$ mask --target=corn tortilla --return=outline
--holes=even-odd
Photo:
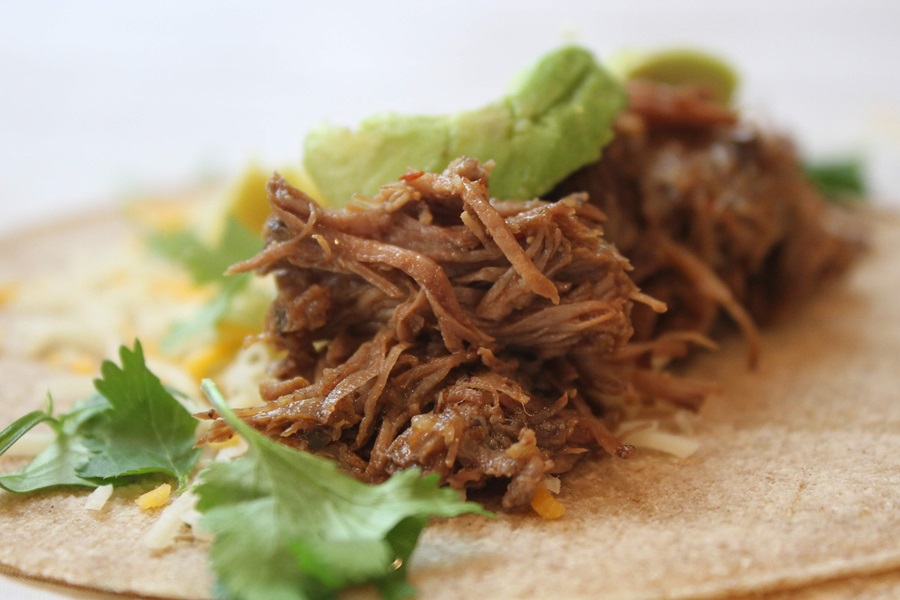
[[[603,458],[584,461],[564,478],[560,498],[568,510],[564,518],[549,522],[530,515],[501,515],[492,520],[471,516],[436,523],[427,529],[413,558],[411,577],[422,598],[437,600],[470,596],[501,598],[715,598],[733,597],[819,599],[853,597],[891,598],[900,596],[900,395],[900,260],[900,214],[873,213],[872,251],[847,278],[827,287],[794,318],[764,332],[762,366],[752,373],[746,369],[745,347],[739,338],[728,339],[719,353],[698,355],[688,367],[690,375],[720,381],[724,390],[703,406],[697,426],[698,453],[684,460],[645,450],[630,460]],[[0,565],[8,573],[85,588],[159,598],[210,598],[213,578],[206,564],[206,545],[182,535],[168,552],[152,553],[139,542],[156,515],[140,511],[132,501],[145,487],[120,488],[100,514],[83,509],[88,491],[71,489],[21,496],[0,492]],[[0,282],[22,277],[34,268],[62,268],[70,248],[108,253],[134,235],[118,214],[101,214],[14,236],[0,243]],[[27,392],[54,374],[49,366],[0,355],[0,424],[40,406],[40,398]],[[3,470],[17,466],[8,459],[0,461]],[[347,595],[369,597],[371,592],[356,590]],[[0,328],[8,317],[0,308]]]

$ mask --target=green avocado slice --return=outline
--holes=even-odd
[[[727,105],[731,103],[739,81],[738,75],[734,69],[726,60],[712,53],[692,48],[672,48],[651,52],[623,52],[611,59],[610,70],[619,75],[622,80],[645,79],[674,85],[689,84],[704,85],[711,91],[718,102]]]
[[[448,116],[409,116],[393,114],[377,115],[363,121],[355,130],[327,125],[316,128],[307,135],[304,146],[304,166],[325,199],[335,205],[344,205],[356,193],[371,196],[385,183],[395,180],[409,169],[440,172],[455,158],[463,155],[496,162],[491,177],[491,193],[499,199],[532,198],[543,194],[576,169],[599,158],[602,147],[612,140],[612,120],[626,106],[626,97],[620,84],[596,62],[588,51],[575,46],[559,49],[545,56],[515,80],[507,96],[482,108]]]

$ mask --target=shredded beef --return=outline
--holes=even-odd
[[[267,320],[267,339],[285,353],[272,370],[275,379],[261,387],[264,405],[237,411],[247,423],[282,442],[334,458],[361,480],[379,482],[401,469],[420,466],[458,489],[480,488],[494,481],[505,485],[504,507],[525,507],[547,474],[567,471],[584,452],[597,448],[624,458],[632,452],[610,433],[624,406],[649,399],[696,409],[712,387],[653,368],[652,358],[684,357],[691,345],[713,345],[708,336],[723,311],[746,333],[754,362],[758,351],[757,322],[766,322],[807,294],[822,277],[847,265],[855,245],[830,229],[828,212],[799,169],[792,147],[785,139],[749,127],[699,88],[675,88],[643,82],[630,86],[631,109],[617,119],[617,136],[600,161],[573,173],[545,200],[499,201],[489,198],[489,166],[467,158],[456,159],[442,174],[410,172],[371,199],[361,198],[343,210],[324,208],[277,176],[269,182],[270,216],[265,251],[234,269],[274,274],[279,292]],[[215,440],[232,435],[223,421],[216,421],[206,439]]]
[[[621,457],[630,454],[596,415],[612,418],[607,399],[631,391],[632,369],[620,366],[617,356],[631,336],[630,311],[635,300],[661,307],[641,294],[628,276],[629,264],[602,236],[602,214],[577,193],[552,203],[538,200],[492,202],[487,188],[489,170],[473,159],[458,159],[443,174],[411,173],[373,198],[342,211],[323,208],[276,176],[268,186],[274,213],[268,224],[269,246],[239,269],[274,274],[279,292],[267,320],[270,339],[287,354],[274,368],[275,382],[262,387],[265,405],[239,412],[254,427],[289,444],[334,457],[365,481],[380,481],[398,470],[416,465],[439,475],[456,488],[479,487],[496,478],[508,483],[502,503],[508,507],[526,506],[546,474],[568,469],[580,453],[597,445]],[[224,425],[217,423],[208,439],[229,435]]]

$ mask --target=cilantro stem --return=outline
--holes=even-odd
[[[23,416],[4,429],[0,434],[0,455],[4,454],[10,448],[25,434],[36,426],[44,422],[57,422],[48,412],[37,410]]]

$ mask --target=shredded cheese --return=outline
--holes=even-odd
[[[198,302],[204,300],[208,295],[198,286],[186,279],[167,274],[164,276],[159,276],[154,279],[153,288],[160,294],[164,294],[173,299],[187,301],[194,301]]]
[[[215,377],[226,395],[230,406],[237,408],[256,406],[261,403],[259,391],[259,385],[270,378],[266,368],[275,361],[277,354],[265,343],[254,343],[239,350],[225,369]]]
[[[214,458],[215,461],[220,462],[226,462],[234,459],[244,454],[248,449],[247,443],[241,438],[234,436],[230,439],[234,442],[226,445],[219,448]]]
[[[197,496],[190,492],[185,492],[164,509],[156,520],[143,537],[141,541],[144,546],[156,551],[164,550],[173,543],[178,532],[185,522],[185,516],[195,512],[195,507]]]
[[[557,477],[551,475],[547,475],[543,482],[544,486],[551,492],[556,495],[560,494],[561,488],[561,480]]]
[[[17,282],[9,282],[0,284],[0,308],[12,302],[18,294],[19,286]]]
[[[70,256],[60,268],[40,277],[12,284],[0,283],[0,306],[11,316],[0,341],[0,351],[8,355],[45,361],[50,365],[76,373],[87,372],[90,363],[92,374],[103,359],[115,356],[122,339],[140,337],[149,349],[169,332],[172,324],[190,319],[209,294],[193,285],[188,274],[173,268],[169,262],[147,253],[146,248],[135,243],[110,256],[98,256],[96,252]],[[153,310],[146,310],[148,297],[153,299]]]
[[[215,341],[199,348],[188,355],[185,361],[185,367],[197,382],[218,372],[234,359],[247,337],[259,332],[250,328],[236,325],[222,325],[217,328],[218,335]]]
[[[544,484],[540,484],[531,502],[532,509],[541,517],[547,519],[557,519],[561,517],[566,513],[565,508],[561,502],[550,492]]]
[[[106,505],[113,492],[113,484],[106,484],[108,485],[99,486],[86,498],[84,506],[85,510],[99,511]]]
[[[656,450],[683,459],[687,458],[693,455],[699,447],[699,442],[688,435],[681,435],[660,430],[658,420],[651,420],[633,419],[622,423],[616,435],[625,443],[641,448]],[[673,420],[676,426],[681,428],[682,424],[676,416]]]
[[[643,431],[637,433],[627,441],[636,446],[658,450],[683,459],[690,457],[699,449],[699,443],[697,440],[683,436],[660,431]]]
[[[170,484],[164,483],[150,491],[143,494],[134,501],[143,510],[149,510],[161,507],[168,503],[172,489]]]
[[[159,197],[154,195],[150,195],[134,198],[125,205],[126,214],[130,219],[147,227],[161,231],[170,231],[193,225],[200,207],[191,202],[172,201],[170,196]],[[191,194],[195,196],[203,191],[199,190]]]

